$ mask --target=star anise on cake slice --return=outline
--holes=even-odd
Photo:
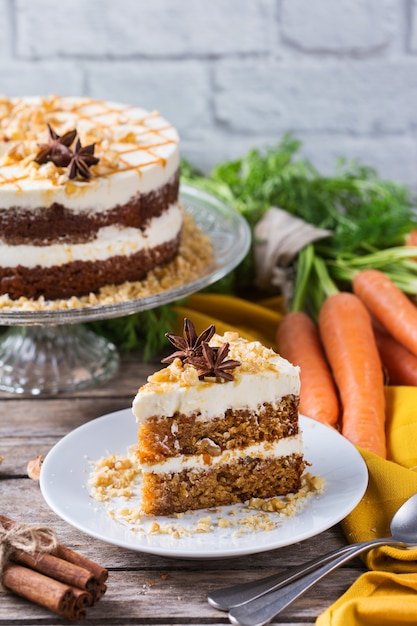
[[[225,360],[229,352],[229,343],[225,343],[220,347],[213,347],[206,343],[202,343],[202,355],[189,359],[189,363],[197,367],[197,374],[200,380],[204,379],[206,377],[212,377],[221,378],[227,381],[233,381],[233,375],[229,371],[241,365],[239,361],[230,359]]]
[[[54,129],[47,123],[50,138],[49,142],[44,144],[39,144],[40,151],[39,151],[34,160],[40,165],[44,164],[50,161],[54,163],[58,167],[67,167],[71,160],[72,154],[70,147],[76,136],[77,132],[75,129],[67,132],[63,136],[58,135]]]
[[[192,321],[185,317],[184,322],[183,337],[171,333],[167,333],[165,335],[168,339],[177,349],[177,351],[162,360],[162,363],[172,363],[177,357],[184,363],[188,362],[192,358],[201,356],[203,353],[202,345],[211,339],[215,332],[215,326],[211,325],[199,335],[197,335],[195,327]]]
[[[80,140],[78,137],[75,148],[75,151],[72,155],[68,165],[69,169],[68,178],[73,180],[78,174],[85,179],[89,179],[91,176],[90,167],[98,163],[99,159],[94,156],[95,145],[94,143],[84,147],[81,146]]]

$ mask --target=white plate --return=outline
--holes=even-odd
[[[130,549],[165,556],[185,558],[220,558],[245,555],[266,551],[292,544],[316,535],[339,522],[355,507],[362,497],[367,487],[368,475],[366,465],[355,447],[333,429],[304,416],[300,418],[303,435],[306,460],[310,463],[309,472],[325,479],[325,491],[306,499],[300,511],[293,518],[271,514],[280,523],[272,530],[263,530],[238,534],[235,527],[221,528],[215,524],[212,531],[205,533],[193,533],[176,538],[171,534],[142,534],[133,532],[131,525],[121,523],[110,516],[106,505],[99,503],[90,496],[87,483],[92,467],[91,463],[112,453],[125,455],[129,447],[136,442],[137,426],[130,408],[106,415],[85,424],[68,434],[53,447],[46,457],[41,470],[40,485],[43,496],[50,508],[68,523],[87,534],[109,543]],[[205,510],[184,514],[180,521],[182,526],[193,526],[203,517],[217,515]],[[180,522],[172,518],[154,517],[147,520],[148,525],[155,521],[161,525]],[[221,507],[221,517],[225,518],[239,507]],[[248,515],[249,511],[243,504],[239,515]],[[133,506],[132,502],[127,501],[126,506]]]

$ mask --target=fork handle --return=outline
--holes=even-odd
[[[308,573],[333,559],[339,555],[346,554],[356,547],[356,544],[345,546],[300,566],[293,568],[289,571],[264,577],[257,580],[239,584],[229,587],[216,590],[210,593],[207,598],[210,605],[218,610],[227,611],[257,598],[269,592],[276,590]]]
[[[268,623],[277,615],[327,575],[354,557],[378,545],[398,545],[404,547],[402,542],[386,540],[372,541],[353,545],[351,550],[334,558],[334,559],[302,577],[297,579],[281,588],[232,609],[229,613],[229,621],[236,626],[263,626]]]

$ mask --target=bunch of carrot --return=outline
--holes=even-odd
[[[372,451],[381,456],[386,457],[385,426],[385,407],[384,384],[417,385],[417,306],[381,271],[373,269],[359,271],[353,279],[353,293],[341,292],[329,295],[321,306],[317,326],[305,312],[292,312],[285,316],[277,331],[277,341],[280,354],[300,367],[301,388],[300,397],[300,412],[333,427],[339,427],[343,435],[356,445]]]

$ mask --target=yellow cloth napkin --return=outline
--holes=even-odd
[[[341,524],[349,542],[365,541],[377,537],[390,536],[389,523],[394,513],[409,496],[417,492],[417,387],[386,387],[388,459],[383,459],[368,451],[360,450],[368,468],[369,480],[367,491],[359,504]],[[361,575],[355,583],[329,608],[316,621],[317,626],[396,626],[417,624],[417,549],[408,551],[387,547],[375,549],[363,557],[369,571]],[[256,303],[226,295],[198,293],[190,297],[183,306],[176,306],[177,319],[174,331],[181,334],[184,317],[189,317],[195,324],[198,333],[213,322],[218,333],[228,330],[236,330],[249,340],[257,339],[267,346],[279,350],[276,341],[276,330],[285,313],[283,298],[278,297]]]
[[[276,333],[279,323],[285,314],[284,299],[279,296],[266,299],[256,303],[232,296],[212,293],[198,293],[189,297],[184,305],[177,305],[173,307],[177,315],[174,325],[174,332],[182,334],[184,316],[190,318],[196,326],[198,334],[214,322],[217,333],[222,334],[228,330],[236,330],[243,337],[249,340],[259,340],[266,346],[276,349]]]
[[[364,574],[353,584],[347,592],[316,620],[316,626],[386,626],[415,625],[417,621],[417,574],[396,574],[372,571]]]
[[[360,450],[368,468],[369,482],[366,493],[355,509],[342,521],[342,527],[349,542],[367,541],[376,537],[390,536],[389,523],[395,512],[407,498],[417,492],[417,387],[386,387],[388,459],[383,459],[368,451]],[[343,626],[351,624],[357,626],[393,626],[417,624],[417,549],[406,550],[390,547],[381,547],[366,554],[363,558],[370,571],[365,573],[330,607],[316,621],[317,626]]]

